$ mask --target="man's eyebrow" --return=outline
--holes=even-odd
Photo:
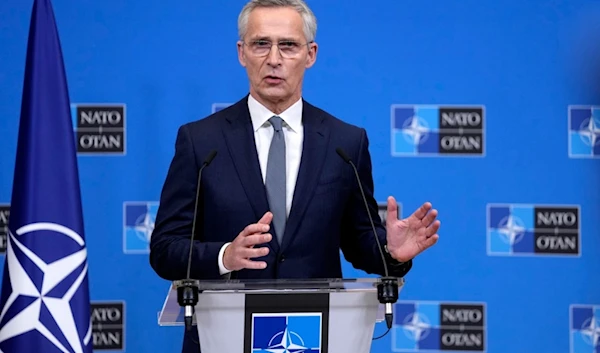
[[[274,40],[271,38],[267,36],[262,36],[258,35],[260,36],[255,36],[250,38],[251,41],[264,40],[273,42]],[[290,41],[295,42],[299,42],[299,39],[291,37],[281,37],[283,38],[279,38],[275,41],[280,42],[285,41],[289,42]]]

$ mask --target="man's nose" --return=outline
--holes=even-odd
[[[282,57],[277,43],[273,43],[267,57],[267,64],[271,65],[272,66],[276,66],[280,65],[282,61]]]

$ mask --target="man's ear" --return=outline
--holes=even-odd
[[[315,42],[308,44],[309,46],[307,59],[305,67],[308,68],[312,67],[316,61],[318,48],[318,44]]]
[[[246,67],[246,61],[244,52],[243,48],[244,44],[241,40],[237,42],[238,59],[240,63],[243,67]]]

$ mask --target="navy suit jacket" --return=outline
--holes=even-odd
[[[191,277],[198,279],[220,279],[217,256],[224,243],[232,241],[248,225],[257,222],[269,209],[254,139],[254,134],[246,97],[236,103],[203,119],[183,125],[178,130],[174,155],[163,187],[150,246],[150,264],[159,276],[170,281],[186,278],[187,263],[199,167],[211,150],[217,150],[217,156],[202,172],[191,272]],[[232,272],[231,279],[317,278],[342,278],[340,248],[346,260],[356,268],[371,274],[383,275],[384,271],[381,257],[353,170],[335,151],[340,146],[356,165],[371,214],[382,245],[386,244],[386,232],[378,215],[377,204],[373,196],[373,181],[367,134],[365,130],[342,121],[303,100],[303,115],[304,136],[302,155],[290,213],[281,245],[271,226],[272,241],[264,245],[270,248],[269,254],[256,260],[266,261],[267,267],[262,270],[244,270]],[[413,262],[399,263],[387,256],[389,275],[403,277],[410,269]],[[184,352],[198,352],[197,331],[191,330],[192,335],[186,333]]]

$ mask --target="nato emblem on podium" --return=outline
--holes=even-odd
[[[327,353],[329,313],[329,293],[311,293],[277,294],[247,294],[245,302],[245,322],[244,353]]]

